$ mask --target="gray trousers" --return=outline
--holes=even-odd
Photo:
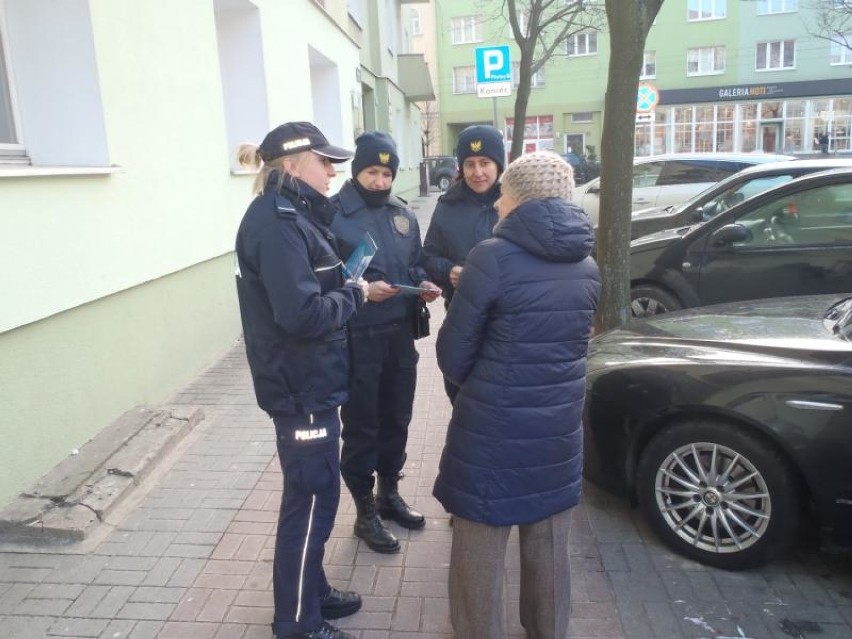
[[[503,589],[506,550],[511,526],[497,527],[466,520],[454,515],[449,578],[449,594],[450,616],[455,636],[459,639],[501,639],[505,636],[504,627]],[[570,516],[570,509],[538,522],[519,526],[521,579],[520,584],[520,619],[529,639],[563,639],[567,636],[570,607],[570,573],[568,544]]]

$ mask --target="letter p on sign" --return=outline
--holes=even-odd
[[[475,51],[476,69],[477,83],[505,82],[511,80],[511,68],[509,47],[505,45],[500,46],[478,47]]]

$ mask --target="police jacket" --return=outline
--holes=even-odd
[[[330,228],[338,239],[342,257],[345,261],[368,231],[377,244],[377,251],[364,275],[365,280],[417,286],[429,277],[420,265],[422,251],[419,227],[414,213],[398,198],[391,195],[385,205],[369,208],[350,180],[346,181],[338,194],[330,198],[338,211]],[[399,294],[382,302],[367,304],[349,323],[352,328],[380,325],[409,321],[414,308],[415,296]]]
[[[456,265],[464,266],[469,252],[476,244],[491,237],[493,228],[498,219],[494,204],[501,194],[498,182],[489,191],[483,194],[474,193],[463,180],[457,182],[441,196],[435,209],[423,245],[424,260],[423,264],[430,280],[440,286],[447,301],[451,300],[455,290],[450,283],[449,272]]]
[[[582,434],[581,419],[585,390],[585,358],[600,289],[600,272],[590,255],[594,234],[585,212],[560,198],[528,201],[495,226],[494,237],[473,248],[437,341],[438,362],[444,376],[459,387],[433,493],[448,512],[470,520],[498,526],[537,522],[576,505],[580,497],[582,477]]]
[[[339,406],[348,399],[349,360],[346,324],[363,302],[360,288],[354,283],[344,284],[340,259],[336,252],[336,240],[328,227],[335,212],[329,200],[303,183],[298,182],[303,198],[291,191],[275,192],[273,176],[263,193],[252,202],[244,216],[236,238],[237,288],[247,355],[259,405],[272,416],[306,414]]]

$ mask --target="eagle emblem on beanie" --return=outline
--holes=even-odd
[[[470,144],[470,148],[472,152],[477,153],[481,151],[483,146],[483,144],[482,140],[473,140]]]
[[[386,152],[380,152],[379,155],[379,160],[382,165],[387,165],[390,161],[390,153]]]

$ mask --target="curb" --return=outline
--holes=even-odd
[[[140,407],[127,412],[85,444],[81,449],[65,459],[9,504],[0,513],[0,541],[52,544],[81,542],[132,490],[180,440],[204,418],[203,409],[193,406],[165,406],[155,409]]]

